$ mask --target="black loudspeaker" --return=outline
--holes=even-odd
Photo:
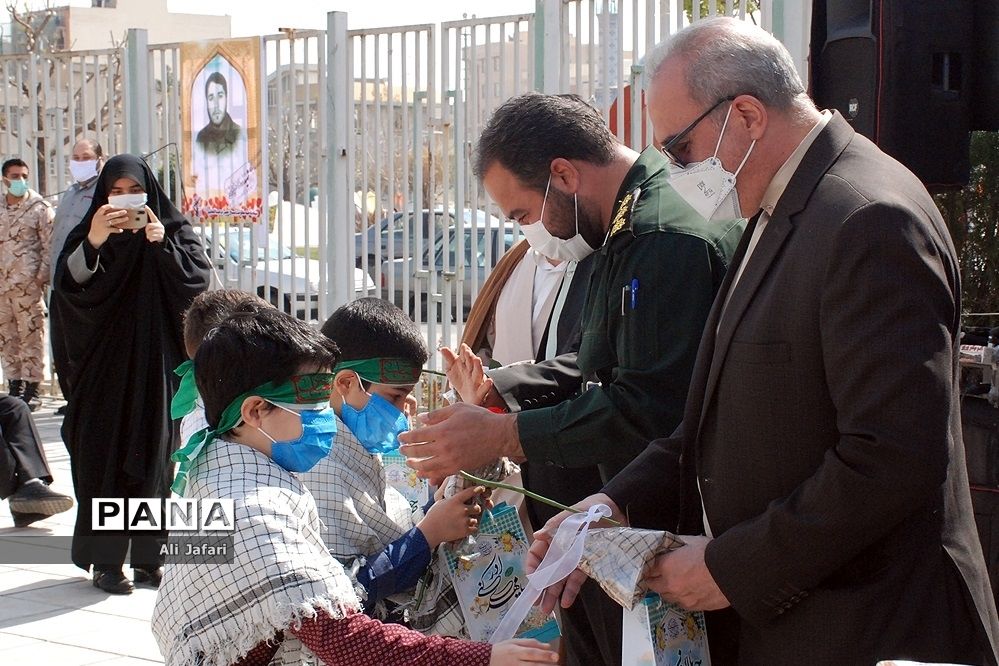
[[[969,169],[969,132],[972,128],[973,82],[977,69],[974,13],[977,2],[995,4],[996,0],[814,0],[810,54],[812,96],[820,108],[838,109],[855,128],[913,171],[929,188],[950,187],[967,184]]]
[[[975,0],[973,23],[975,36],[975,67],[973,79],[974,93],[972,97],[972,130],[999,131],[999,0]]]

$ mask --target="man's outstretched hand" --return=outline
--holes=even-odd
[[[541,599],[540,606],[545,614],[552,612],[558,603],[563,608],[568,608],[574,601],[587,577],[581,570],[576,569],[564,580],[546,589]],[[563,511],[552,518],[539,530],[534,533],[534,540],[528,552],[526,567],[527,573],[533,573],[540,565],[561,523],[575,512]],[[605,494],[597,493],[573,505],[574,509],[585,512],[597,504],[606,504],[612,511],[610,518],[626,525],[626,519],[612,499]],[[612,524],[602,521],[594,525],[601,527],[610,527]]]
[[[515,414],[497,414],[484,408],[464,403],[458,403],[417,417],[419,427],[399,435],[400,451],[408,459],[407,464],[423,477],[438,485],[447,476],[455,474],[461,470],[474,470],[505,456],[515,461],[522,461],[524,457],[520,446]]]

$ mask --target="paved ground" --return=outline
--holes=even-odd
[[[90,576],[71,564],[0,563],[0,664],[79,666],[94,664],[105,666],[126,666],[163,663],[149,627],[156,591],[146,586],[139,586],[131,596],[109,595],[92,586]],[[62,419],[53,412],[61,403],[48,398],[44,406],[35,415],[55,481],[53,487],[60,492],[73,495],[68,455],[58,434]],[[11,547],[10,537],[18,535],[71,535],[76,513],[74,509],[21,529],[15,528],[6,502],[0,502],[0,560],[7,539],[7,549]]]

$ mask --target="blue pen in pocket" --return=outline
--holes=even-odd
[[[637,277],[632,279],[631,283],[630,294],[630,306],[632,310],[635,310],[637,306],[637,294],[639,287],[639,281]]]

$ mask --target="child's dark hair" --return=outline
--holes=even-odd
[[[300,373],[303,366],[315,366],[318,371],[331,371],[338,361],[340,354],[336,344],[307,324],[291,316],[272,308],[265,308],[255,312],[232,314],[225,320],[208,331],[194,359],[196,381],[199,393],[204,403],[206,419],[212,428],[216,427],[223,412],[230,403],[243,393],[268,382],[281,383]]]
[[[377,298],[369,297],[355,300],[337,309],[322,326],[321,330],[324,335],[334,340],[341,350],[342,361],[392,357],[407,359],[421,368],[428,359],[428,349],[419,328],[401,309],[387,301]]]
[[[193,301],[184,315],[183,333],[185,346],[189,354],[193,357],[208,331],[219,324],[232,314],[257,312],[262,309],[273,307],[268,302],[251,293],[232,289],[221,289],[201,293]]]

